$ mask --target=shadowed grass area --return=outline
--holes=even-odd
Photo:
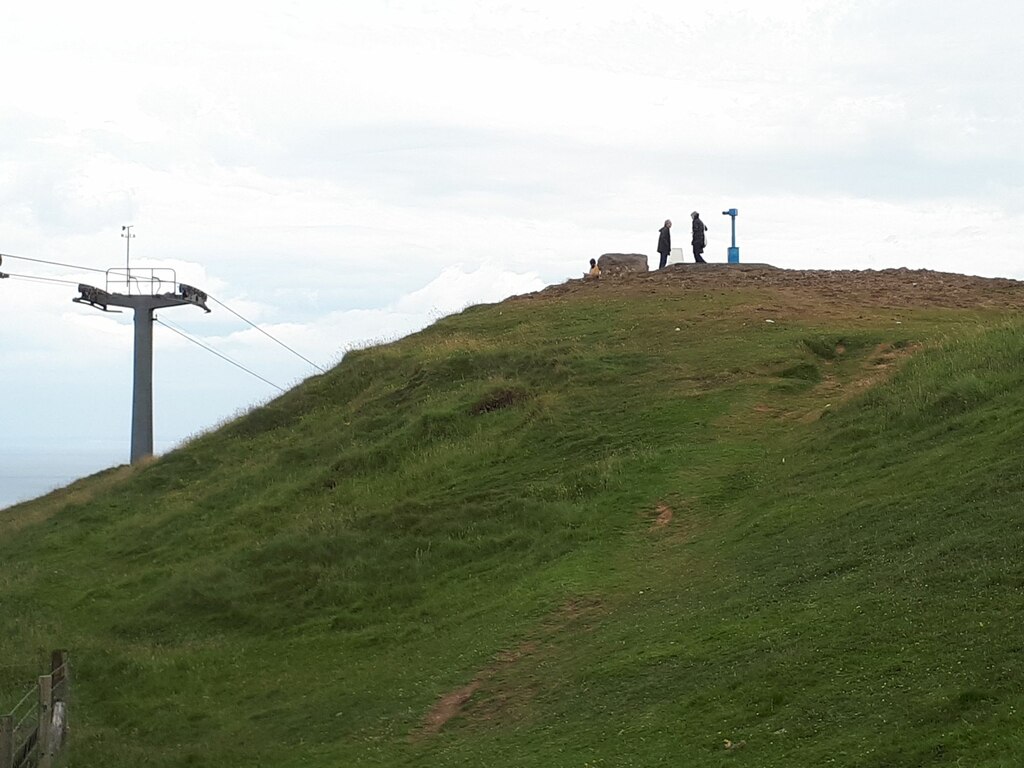
[[[1009,765],[1021,745],[1021,530],[1024,324],[997,311],[904,308],[899,316],[868,305],[833,311],[827,323],[788,296],[766,324],[763,307],[778,307],[769,288],[727,294],[661,289],[628,296],[591,290],[476,307],[397,343],[349,354],[339,367],[143,468],[114,470],[0,514],[1,693],[13,694],[44,648],[69,647],[75,663],[74,764],[87,766],[584,765]]]

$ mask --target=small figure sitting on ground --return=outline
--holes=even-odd
[[[590,271],[584,274],[584,278],[599,278],[601,275],[601,270],[594,258],[590,258]]]

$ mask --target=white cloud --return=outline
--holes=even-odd
[[[440,276],[424,287],[404,296],[392,305],[395,312],[406,314],[420,315],[428,317],[444,315],[459,311],[472,304],[497,302],[511,295],[527,293],[539,290],[545,285],[536,274],[521,274],[505,270],[493,264],[485,264],[470,272],[464,271],[462,265],[447,268]]]

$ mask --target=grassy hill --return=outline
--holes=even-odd
[[[926,272],[835,273],[676,267],[647,276],[571,284],[463,312],[396,343],[349,354],[337,368],[145,467],[115,469],[0,514],[0,710],[31,679],[43,650],[68,647],[75,663],[74,766],[783,766],[1012,766],[1024,748],[1024,469],[1024,284]]]

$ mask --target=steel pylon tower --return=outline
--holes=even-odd
[[[159,270],[172,273],[167,281],[154,275],[158,270],[150,269],[132,270],[126,266],[124,277],[127,293],[116,293],[83,284],[79,285],[80,296],[72,300],[107,311],[109,306],[131,308],[134,313],[134,360],[131,447],[130,459],[133,464],[153,454],[153,332],[154,310],[189,304],[199,306],[207,312],[211,311],[206,305],[207,294],[197,288],[176,282],[172,270]],[[113,284],[120,284],[120,270],[107,270],[107,289]],[[175,292],[155,293],[166,281],[177,288]],[[138,293],[131,294],[133,281]]]

